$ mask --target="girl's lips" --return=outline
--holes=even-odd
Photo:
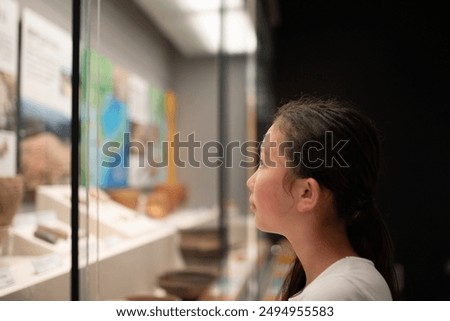
[[[256,207],[253,202],[251,198],[249,200],[250,209],[253,213],[254,212],[256,211]]]

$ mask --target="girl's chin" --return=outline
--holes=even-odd
[[[272,234],[281,234],[272,228],[274,227],[272,226],[267,226],[267,224],[264,224],[258,220],[258,215],[256,214],[254,215],[255,219],[255,226],[259,231]]]
[[[262,232],[271,233],[271,231],[266,227],[258,221],[258,217],[256,216],[256,212],[255,215],[255,226],[258,230]]]

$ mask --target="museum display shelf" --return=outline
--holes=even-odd
[[[132,210],[112,201],[106,206],[98,205],[100,209],[99,215],[89,215],[80,208],[80,213],[83,230],[79,231],[79,256],[81,272],[91,273],[91,279],[102,278],[100,291],[94,290],[99,299],[119,299],[131,293],[151,290],[157,287],[156,282],[157,276],[166,270],[185,267],[179,249],[178,230],[214,224],[217,220],[217,210],[213,208],[181,209],[161,219],[154,219]],[[68,223],[70,219],[70,199],[64,196],[70,186],[46,186],[39,188],[37,196],[37,208],[35,212],[21,213],[17,215],[8,235],[9,252],[5,252],[0,258],[0,300],[19,300],[23,299],[44,300],[69,300],[67,292],[71,263],[70,227]],[[58,239],[55,243],[35,236],[36,228],[43,225],[67,233],[68,239]],[[95,282],[90,282],[93,288]]]

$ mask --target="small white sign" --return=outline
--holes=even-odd
[[[24,8],[22,16],[21,71],[21,97],[30,101],[34,105],[49,108],[64,115],[70,117],[71,113],[71,84],[72,42],[70,34],[52,22],[42,17],[28,8]]]
[[[49,254],[51,255],[44,256],[39,258],[32,261],[33,266],[35,270],[36,274],[39,274],[53,269],[61,265],[62,265],[62,261],[60,257],[58,255],[54,254]]]
[[[8,268],[0,268],[0,289],[2,289],[10,286],[14,284],[14,280],[10,271]]]
[[[18,11],[18,5],[15,1],[3,0],[0,3],[0,71],[13,75],[16,75],[18,50],[18,18],[19,20]]]
[[[149,83],[144,79],[136,75],[131,73],[128,79],[128,98],[129,116],[130,120],[139,124],[150,124],[149,101],[148,93],[149,89]]]

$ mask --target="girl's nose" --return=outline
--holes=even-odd
[[[250,191],[252,191],[254,186],[254,179],[256,172],[247,180],[247,186]]]

